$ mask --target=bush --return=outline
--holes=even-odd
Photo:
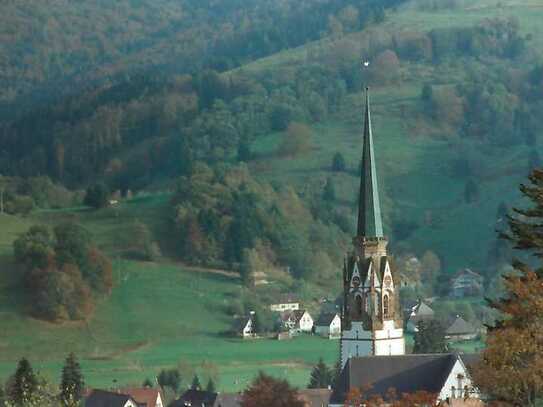
[[[99,183],[94,185],[87,188],[86,194],[84,200],[84,204],[93,208],[97,209],[102,208],[107,206],[109,202],[109,191],[106,185],[101,183]]]

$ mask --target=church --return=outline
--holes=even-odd
[[[342,315],[342,335],[340,343],[341,365],[344,366],[349,358],[370,355],[405,355],[405,342],[403,334],[403,322],[399,300],[399,281],[391,268],[387,254],[387,240],[383,232],[373,141],[369,100],[369,91],[366,89],[366,101],[364,118],[362,169],[360,187],[357,235],[353,240],[353,249],[344,263],[343,277],[344,297]]]
[[[362,167],[360,183],[357,234],[353,239],[353,248],[344,261],[343,276],[343,288],[342,329],[340,343],[340,360],[342,371],[333,391],[329,406],[344,406],[347,395],[351,389],[371,386],[370,392],[384,396],[391,387],[400,393],[424,391],[435,394],[440,401],[478,396],[471,382],[468,367],[477,358],[472,355],[440,354],[406,355],[403,320],[400,308],[399,288],[400,284],[398,273],[392,268],[387,249],[388,241],[383,230],[371,120],[369,89],[366,89],[363,138]]]

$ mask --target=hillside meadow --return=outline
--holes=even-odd
[[[153,377],[163,368],[180,367],[186,386],[195,371],[204,378],[213,377],[221,390],[241,390],[260,369],[278,376],[287,378],[298,386],[305,386],[311,368],[321,356],[330,364],[334,364],[338,349],[338,342],[315,337],[300,337],[290,341],[279,341],[270,339],[244,340],[231,337],[227,333],[233,323],[226,311],[229,302],[241,294],[240,280],[230,275],[189,268],[170,262],[140,262],[117,259],[114,263],[115,288],[109,298],[100,300],[93,315],[87,321],[53,324],[25,317],[17,279],[12,278],[15,269],[10,262],[2,262],[0,280],[3,294],[0,300],[2,327],[0,331],[0,378],[5,379],[12,373],[19,358],[26,356],[44,376],[56,382],[65,356],[72,350],[81,360],[87,383],[92,386],[105,387],[121,384],[139,384],[147,377]],[[34,222],[49,223],[75,217],[96,236],[101,247],[107,248],[115,238],[118,227],[122,228],[122,214],[126,208],[129,213],[133,203],[116,209],[120,212],[118,217],[77,209],[64,211],[36,213],[29,218],[2,217],[2,258],[10,258],[10,241]],[[145,219],[147,211],[159,210],[161,198],[152,200],[144,199],[137,212]]]

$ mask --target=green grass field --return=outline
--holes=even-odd
[[[147,377],[153,378],[161,368],[181,367],[186,385],[195,371],[205,378],[212,376],[218,380],[218,388],[222,390],[241,390],[261,370],[289,380],[300,387],[307,383],[310,370],[320,356],[333,365],[338,353],[338,342],[315,337],[304,336],[288,341],[280,341],[269,339],[245,340],[234,338],[225,334],[232,322],[226,311],[227,304],[241,294],[241,285],[237,278],[185,267],[167,260],[158,263],[129,261],[114,258],[114,279],[116,284],[111,297],[99,301],[94,314],[88,321],[51,324],[24,316],[23,300],[20,295],[16,270],[11,262],[3,260],[0,272],[0,319],[0,380],[6,379],[14,370],[18,359],[24,356],[30,359],[36,369],[53,382],[57,381],[64,357],[73,350],[81,360],[87,383],[92,386],[105,387],[121,384],[139,384]],[[155,196],[135,199],[118,207],[93,212],[77,208],[69,210],[38,212],[26,218],[3,215],[0,219],[2,228],[0,248],[4,260],[11,259],[11,244],[14,238],[34,223],[54,224],[63,220],[75,218],[96,236],[98,244],[109,253],[115,253],[123,226],[135,218],[155,228],[160,228],[167,196]]]

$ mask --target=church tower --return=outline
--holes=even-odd
[[[390,264],[387,254],[387,239],[384,235],[383,230],[379,197],[370,113],[369,91],[366,87],[366,100],[363,139],[362,168],[360,186],[357,236],[353,238],[353,249],[344,262],[343,283],[342,335],[340,343],[341,363],[343,368],[350,357],[374,355],[405,355],[405,343],[403,333],[403,323],[399,302],[399,281]]]

